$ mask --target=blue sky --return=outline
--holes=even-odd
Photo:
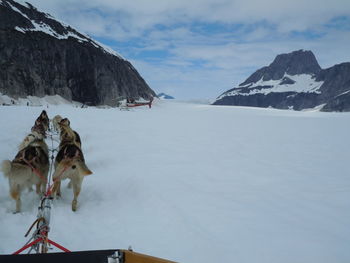
[[[223,92],[242,82],[256,70],[271,63],[276,55],[300,49],[312,50],[323,69],[338,63],[350,61],[350,0],[311,0],[307,1],[301,0],[263,0],[136,0],[132,1],[118,0],[50,0],[29,0],[33,5],[80,30],[117,51],[126,59],[130,60],[152,89],[157,93],[164,92],[179,99],[214,99]]]

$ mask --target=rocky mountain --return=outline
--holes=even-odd
[[[350,63],[344,63],[336,65],[327,69],[321,69],[314,55],[311,51],[298,50],[287,54],[278,55],[271,64],[258,70],[254,73],[245,81],[238,86],[225,92],[216,99],[213,105],[232,105],[262,107],[270,107],[282,109],[289,109],[300,110],[319,106],[322,111],[350,111]]]
[[[57,20],[48,14],[39,11],[30,4],[22,5],[12,0],[0,0],[0,93],[16,98],[30,95],[41,97],[45,95],[59,95],[66,99],[97,105],[101,104],[114,105],[117,97],[131,97],[148,99],[156,94],[147,84],[130,62],[124,59],[114,51],[92,39],[88,36],[79,32],[70,26]]]

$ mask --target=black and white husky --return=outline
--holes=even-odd
[[[74,197],[72,201],[72,211],[77,211],[77,200],[80,193],[83,180],[85,176],[92,174],[92,172],[86,165],[83,153],[81,149],[81,142],[78,133],[74,131],[70,128],[70,124],[68,119],[63,119],[60,123],[60,140],[59,150],[55,160],[55,171],[53,175],[54,184],[53,191],[54,195],[60,196],[61,192],[60,193],[61,180],[70,179],[70,184],[73,188]]]

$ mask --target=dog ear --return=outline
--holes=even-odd
[[[68,118],[66,118],[62,119],[59,123],[61,125],[70,126],[70,122]]]

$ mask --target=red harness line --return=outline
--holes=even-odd
[[[31,242],[20,249],[13,253],[13,255],[17,255],[19,254],[30,247],[31,247],[36,244],[45,240],[41,237],[39,237],[39,238]],[[65,252],[71,252],[71,251],[55,242],[47,238],[47,242],[53,245],[61,250]]]
[[[57,177],[53,179],[53,182],[57,181],[58,180],[59,180],[62,175],[69,167],[68,165],[66,166],[65,166],[63,170],[61,172]]]
[[[66,153],[67,149],[67,147],[64,152],[65,155],[64,156],[63,160],[65,160],[69,159],[73,160],[79,157],[79,152],[77,149],[75,155],[72,157],[68,157]],[[70,166],[68,165],[66,165],[57,177],[53,179],[53,183],[54,182],[60,179],[60,178],[63,174],[64,172],[68,170]]]
[[[14,252],[13,255],[17,255],[29,248],[40,242],[48,243],[52,245],[65,252],[71,252],[71,251],[59,244],[53,241],[48,238],[48,232],[46,227],[45,229],[40,231],[40,237],[22,247],[22,248]],[[21,158],[32,170],[43,182],[47,182],[47,179],[44,178],[40,171],[33,166],[30,162],[23,157]],[[50,198],[50,197],[52,193],[53,184],[48,186],[48,190],[45,194],[45,198]],[[70,167],[66,165],[62,171],[55,181],[60,177],[61,177],[64,172]],[[41,253],[46,253],[46,251],[44,252]]]
[[[62,246],[55,242],[49,239],[48,238],[48,243],[49,243],[55,246],[65,252],[71,252],[71,251]]]
[[[40,233],[41,237],[38,238],[28,244],[24,246],[20,249],[13,253],[13,255],[16,255],[40,242],[44,242],[51,244],[61,250],[65,252],[71,252],[71,251],[59,244],[53,241],[48,238],[48,231],[47,227],[40,231]],[[50,197],[52,193],[52,189],[53,185],[49,186],[47,191],[45,194],[45,198],[49,198]]]
[[[24,246],[20,249],[13,253],[13,255],[15,255],[19,254],[23,251],[39,242],[43,240],[43,238],[41,237],[37,239]]]
[[[23,157],[20,159],[22,160],[31,168],[35,175],[36,174],[45,184],[47,181],[46,177],[45,179],[44,177],[39,170],[32,165],[28,160]]]
[[[33,166],[28,160],[23,157],[21,157],[21,161],[22,160],[31,168],[35,175],[36,174],[45,184],[47,181],[47,180],[38,169]],[[70,166],[65,166],[61,173],[54,179],[53,178],[53,182],[57,181],[62,175],[69,167]],[[52,193],[53,184],[51,186],[50,184],[46,193],[45,196],[50,196]],[[78,154],[77,152],[76,155],[71,159],[74,159]]]

